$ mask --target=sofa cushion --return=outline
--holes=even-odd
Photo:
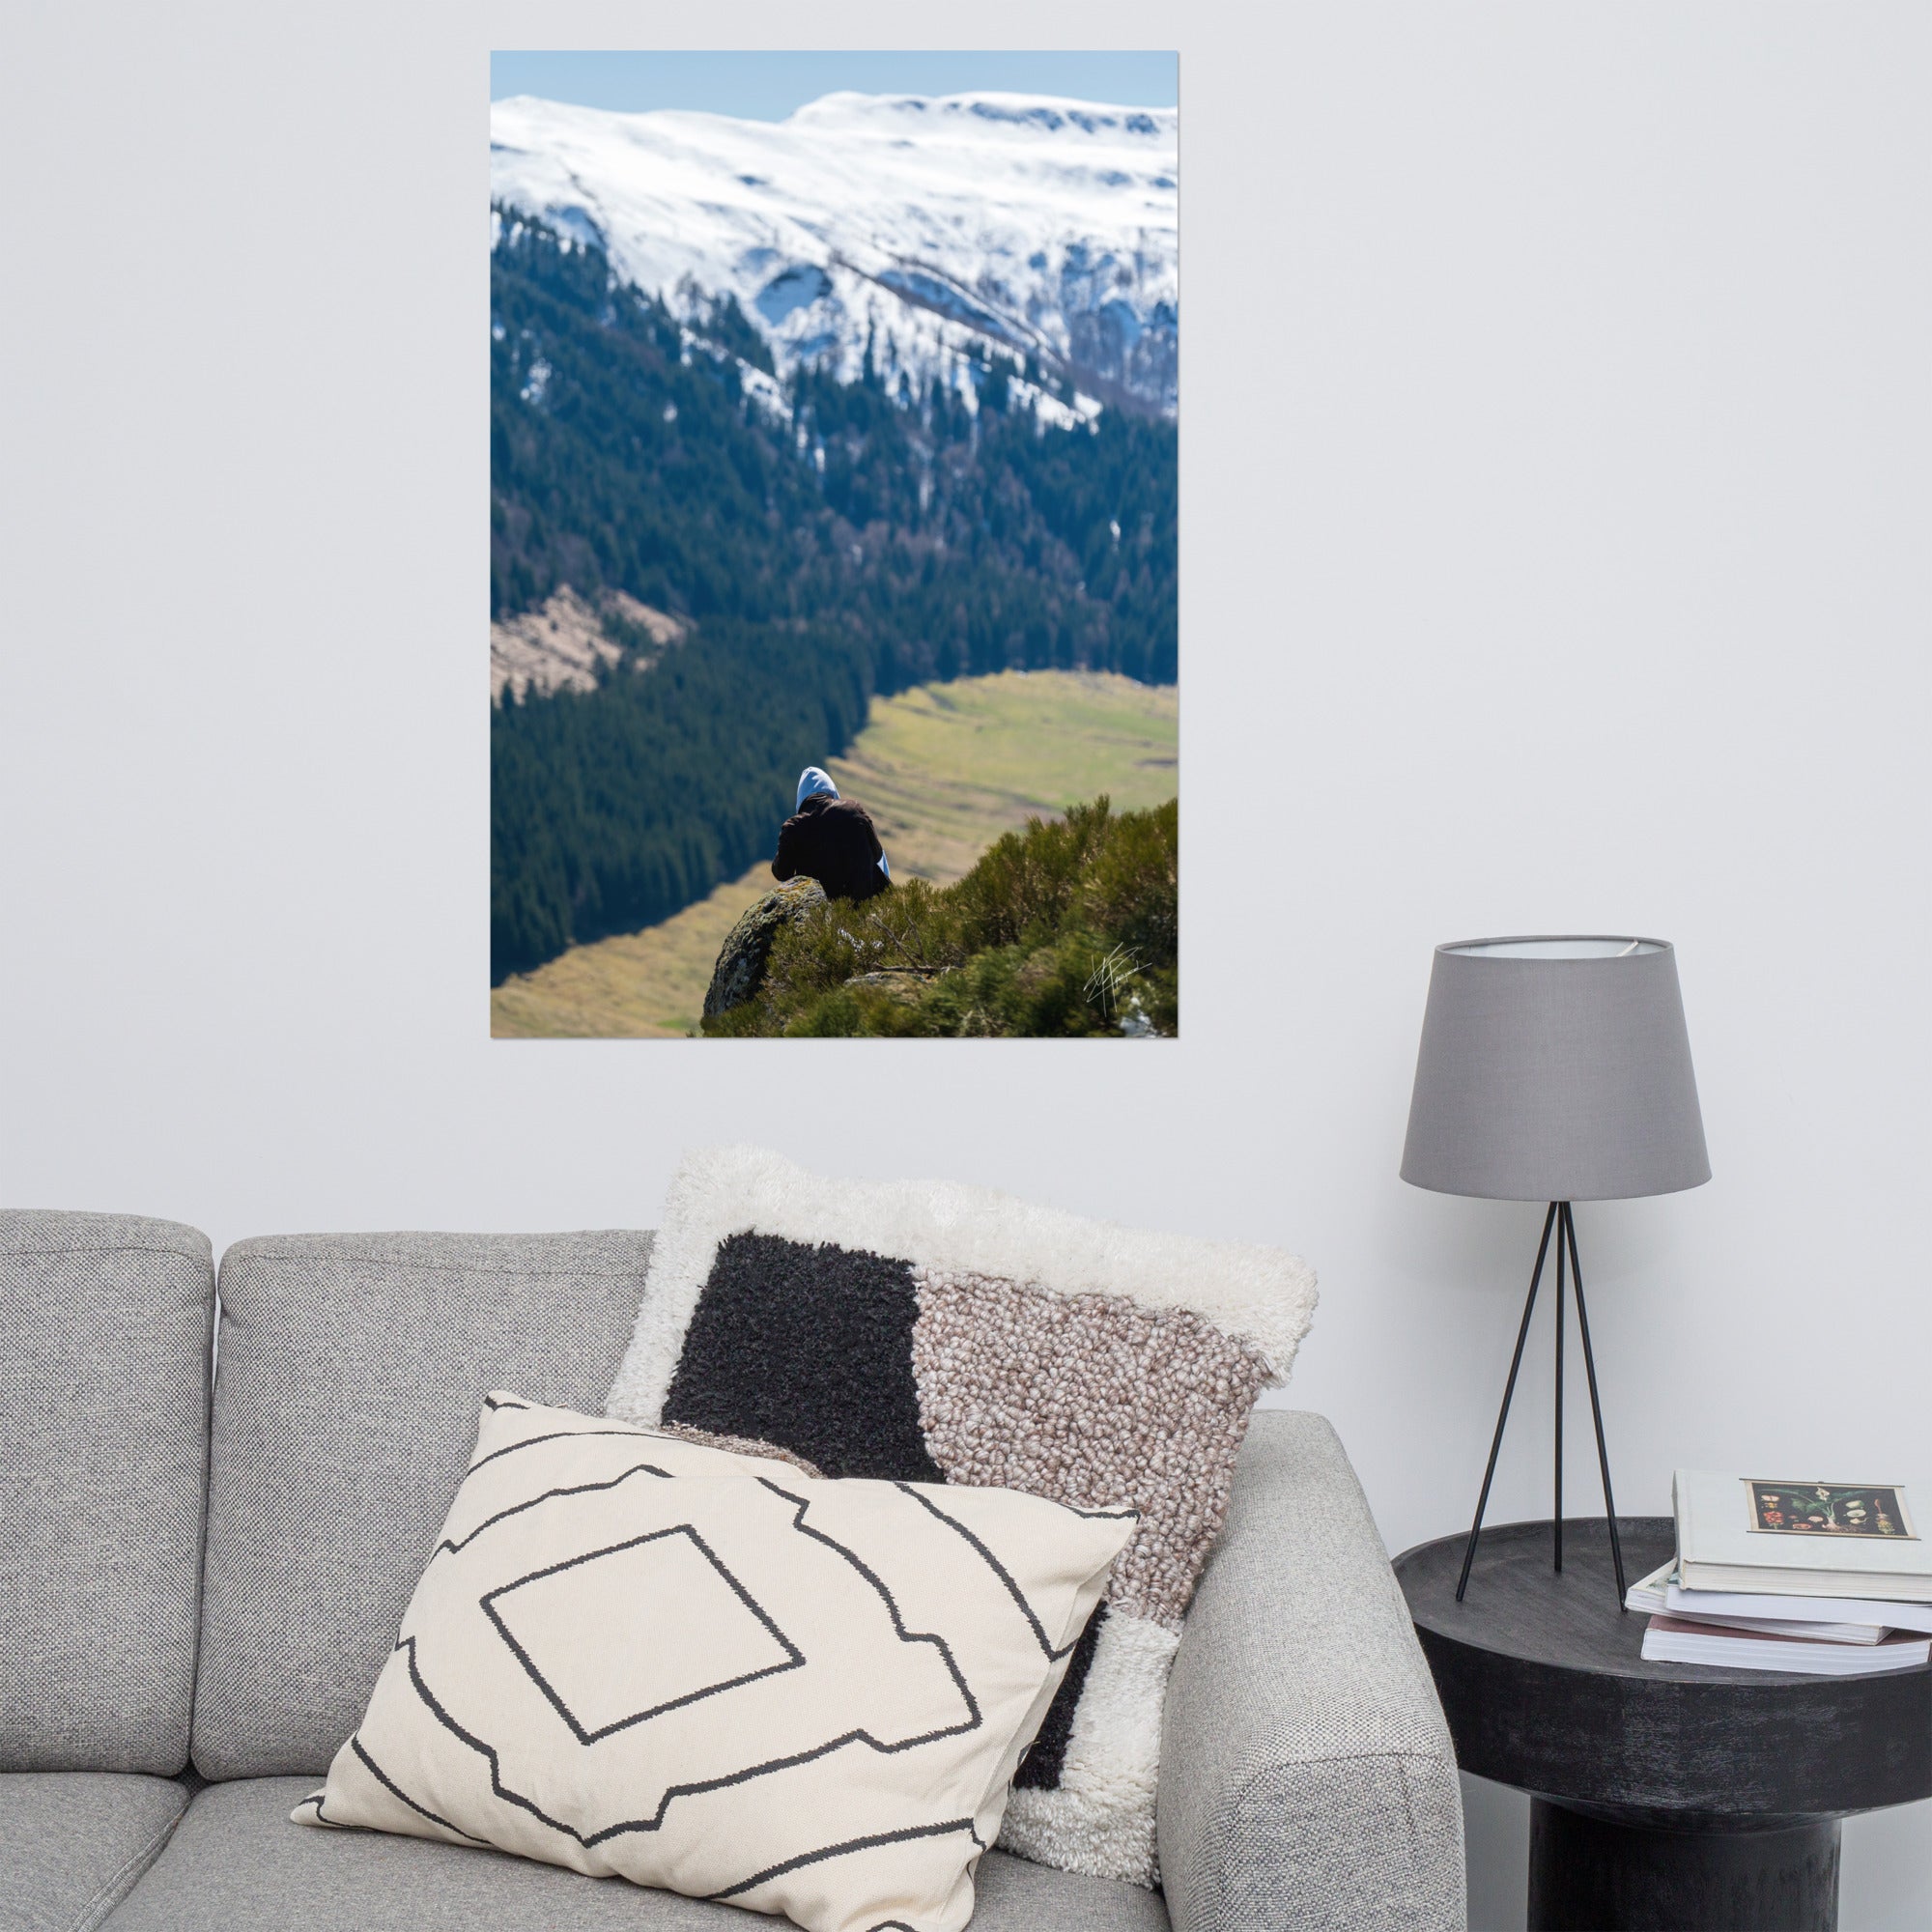
[[[195,1697],[194,1762],[210,1777],[322,1773],[358,1721],[470,1455],[476,1411],[490,1389],[512,1386],[535,1400],[574,1408],[598,1408],[629,1334],[645,1275],[650,1235],[616,1232],[538,1236],[406,1235],[289,1236],[241,1242],[222,1257],[220,1354],[215,1391],[201,1665]]]
[[[160,1859],[109,1922],[109,1932],[736,1932],[773,1923],[729,1904],[708,1904],[478,1849],[372,1833],[315,1832],[289,1823],[287,1814],[313,1787],[306,1779],[271,1778],[214,1785],[200,1793]],[[990,1852],[980,1861],[972,1932],[1167,1932],[1168,1920],[1158,1895],[1116,1881],[1084,1879]]]
[[[187,1805],[187,1789],[174,1780],[141,1776],[84,1773],[0,1773],[0,1924],[10,1932],[93,1932],[147,1867]]]
[[[208,1447],[208,1387],[213,1280],[210,1243],[199,1232],[168,1222],[97,1213],[0,1212],[0,1769],[179,1773],[186,1763]]]

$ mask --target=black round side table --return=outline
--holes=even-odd
[[[1836,1925],[1840,1820],[1846,1814],[1932,1797],[1932,1667],[1833,1678],[1645,1662],[1638,1655],[1646,1617],[1618,1611],[1605,1520],[1565,1520],[1563,1572],[1552,1571],[1549,1522],[1512,1523],[1483,1530],[1463,1603],[1454,1600],[1465,1537],[1452,1536],[1410,1548],[1394,1565],[1434,1674],[1462,1769],[1533,1794],[1527,1923],[1539,1932],[1832,1932]],[[1641,1577],[1671,1555],[1675,1536],[1670,1519],[1617,1519],[1628,1577]]]

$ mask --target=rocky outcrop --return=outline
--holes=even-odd
[[[585,692],[595,690],[601,670],[628,663],[639,671],[652,668],[665,650],[684,639],[690,626],[621,592],[608,592],[590,602],[566,585],[554,592],[543,606],[491,624],[491,683],[493,703],[508,690],[513,696],[549,696],[560,690]]]
[[[702,1009],[705,1019],[713,1018],[752,998],[761,984],[774,940],[781,929],[809,911],[827,902],[825,892],[816,880],[797,877],[766,895],[737,921],[720,952]]]

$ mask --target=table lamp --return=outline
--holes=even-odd
[[[1556,1247],[1553,1548],[1555,1570],[1562,1570],[1563,1378],[1566,1271],[1575,1293],[1620,1606],[1626,1586],[1572,1204],[1650,1196],[1697,1187],[1710,1173],[1673,951],[1668,942],[1624,936],[1492,938],[1443,945],[1435,952],[1401,1175],[1407,1182],[1435,1191],[1492,1199],[1548,1202],[1541,1239],[1456,1593],[1460,1603],[1466,1587],[1532,1315],[1553,1236]]]

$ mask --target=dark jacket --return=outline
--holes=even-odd
[[[868,811],[859,802],[819,793],[807,798],[796,814],[784,822],[771,870],[781,882],[799,876],[816,879],[831,898],[864,899],[887,889],[889,881],[878,866],[883,851]]]

